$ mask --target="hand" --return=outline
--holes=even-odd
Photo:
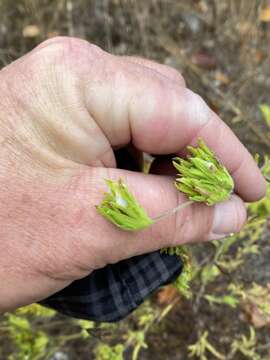
[[[5,68],[0,73],[0,268],[0,312],[40,300],[65,287],[75,280],[84,277],[96,269],[123,259],[167,246],[219,238],[229,233],[239,231],[245,220],[246,214],[243,200],[253,201],[262,197],[266,189],[262,175],[248,152],[231,131],[207,106],[201,98],[186,88],[182,76],[171,68],[148,61],[134,58],[113,56],[82,40],[71,38],[55,38],[45,42],[26,55]],[[119,230],[96,213],[95,205],[100,203],[105,189],[104,178],[118,179],[122,177],[141,204],[152,217],[186,200],[172,185],[173,179],[168,175],[149,175],[117,169],[113,150],[131,143],[139,150],[157,154],[181,153],[187,144],[195,144],[197,137],[202,137],[233,175],[236,194],[228,202],[212,207],[195,204],[141,232],[129,233]]]

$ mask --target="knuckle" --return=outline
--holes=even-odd
[[[185,87],[186,85],[185,79],[184,78],[179,71],[174,68],[167,65],[163,65],[165,68],[170,78],[176,82],[180,84],[180,85]]]
[[[190,103],[191,103],[196,106],[201,107],[205,107],[206,105],[205,101],[203,100],[201,96],[189,89],[186,89],[185,92],[186,100]]]
[[[203,125],[207,123],[210,119],[211,111],[207,104],[206,103],[202,98],[201,96],[188,89],[184,89],[183,94],[183,101],[185,102],[186,106],[187,115],[188,119],[186,119],[191,121],[195,119],[199,120],[200,124]]]
[[[67,38],[68,37],[60,36],[56,36],[45,40],[39,44],[36,48],[37,49],[41,49],[59,42],[61,43],[61,42],[66,40]]]
[[[88,42],[88,41],[82,39],[70,37],[56,37],[47,40],[42,43],[31,53],[30,52],[33,62],[41,63],[41,62],[47,65],[62,65],[66,67],[71,67],[75,72],[78,67],[78,63],[81,65],[88,62],[89,58],[98,57],[103,53],[103,50],[97,46]]]
[[[176,82],[182,86],[185,86],[185,81],[183,77],[179,72],[178,70],[168,65],[155,62],[151,60],[146,59],[139,57],[134,56],[130,57],[123,57],[130,61],[132,61],[138,64],[142,65],[155,71],[161,75],[166,77],[175,82]]]
[[[67,38],[63,37],[57,37],[45,41],[38,46],[31,54],[30,52],[30,58],[34,61],[43,60],[45,63],[50,64],[48,63],[53,63],[59,59],[59,57],[62,58],[62,56],[67,50],[69,41]]]
[[[57,50],[72,52],[73,51],[84,51],[85,49],[89,50],[90,49],[94,49],[102,51],[99,47],[83,39],[72,37],[61,36],[57,36],[46,40],[36,47],[36,50],[46,49],[44,48],[48,47],[53,48]]]

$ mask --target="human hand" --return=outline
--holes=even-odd
[[[8,310],[43,299],[68,285],[73,281],[84,277],[96,269],[139,254],[145,253],[164,247],[199,241],[215,239],[240,230],[245,221],[246,213],[243,201],[253,201],[263,197],[265,190],[265,182],[250,154],[225,124],[207,106],[201,98],[186,88],[183,78],[173,69],[141,59],[113,56],[82,40],[71,38],[55,38],[45,42],[23,57],[0,71],[0,242],[0,312]],[[156,167],[156,172],[164,175],[149,175],[117,169],[113,150],[131,143],[139,150],[155,154],[181,153],[187,144],[195,144],[198,137],[202,137],[231,173],[235,182],[235,194],[228,202],[211,207],[200,204],[195,204],[143,231],[132,233],[121,231],[105,220],[96,212],[95,205],[100,203],[103,196],[104,178],[116,179],[123,178],[134,195],[152,217],[186,200],[172,185],[172,178],[164,173],[164,163]]]

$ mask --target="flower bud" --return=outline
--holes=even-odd
[[[124,230],[134,231],[143,229],[153,224],[153,220],[151,220],[145,211],[140,205],[135,198],[129,191],[127,187],[121,179],[114,181],[107,179],[106,178],[106,182],[110,192],[106,193],[104,198],[101,204],[96,207],[97,211],[104,217],[117,226]]]
[[[179,173],[175,183],[177,189],[186,194],[191,201],[203,202],[210,206],[226,200],[230,197],[234,187],[234,183],[232,178],[227,170],[218,160],[213,152],[205,144],[201,138],[198,142],[198,147],[187,146],[190,154],[185,160],[178,157],[173,159],[173,164]]]

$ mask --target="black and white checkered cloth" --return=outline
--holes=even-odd
[[[41,302],[42,304],[55,309],[67,315],[78,318],[97,321],[111,322],[119,320],[124,317],[138,307],[148,295],[161,286],[173,281],[181,272],[182,268],[182,264],[179,257],[166,255],[157,251],[152,253],[131,258],[95,271],[85,278],[74,282],[71,285]]]

